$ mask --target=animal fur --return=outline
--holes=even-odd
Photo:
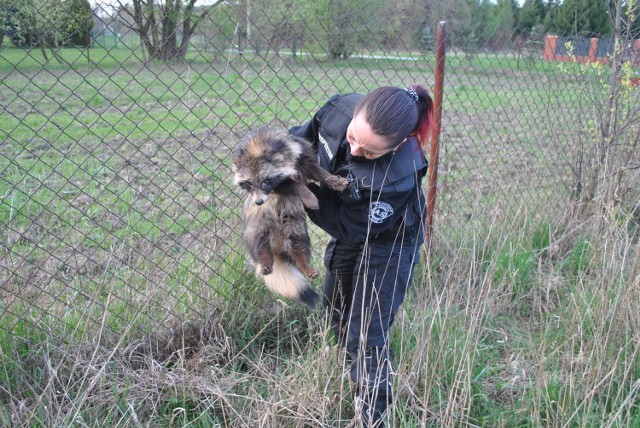
[[[267,287],[276,293],[296,301],[301,301],[311,306],[315,303],[317,296],[306,279],[316,279],[320,273],[310,265],[311,245],[307,229],[305,208],[318,209],[318,200],[306,185],[309,180],[317,181],[339,191],[345,190],[348,183],[346,179],[329,174],[317,164],[315,151],[310,143],[283,130],[262,127],[244,136],[234,152],[233,162],[234,182],[247,192],[244,207],[244,221],[243,242],[255,265],[257,275],[262,277]]]

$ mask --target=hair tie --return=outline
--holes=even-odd
[[[412,87],[408,87],[404,89],[407,94],[412,98],[414,102],[418,103],[419,102],[419,98],[417,92]]]

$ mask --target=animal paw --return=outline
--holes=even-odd
[[[349,181],[345,178],[337,176],[331,176],[326,179],[327,185],[332,189],[338,191],[343,191],[348,188]]]
[[[273,271],[273,267],[271,266],[264,266],[262,269],[262,275],[268,275],[272,273]]]
[[[308,189],[304,187],[305,190],[299,193],[301,201],[306,208],[313,210],[317,210],[319,207],[319,202],[316,196]]]

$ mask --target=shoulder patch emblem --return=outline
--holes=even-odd
[[[370,210],[369,218],[372,223],[380,224],[387,218],[394,213],[392,206],[385,202],[377,201],[371,203]]]

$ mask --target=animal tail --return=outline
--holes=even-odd
[[[318,295],[312,288],[303,274],[291,263],[287,260],[276,256],[273,263],[273,272],[268,275],[261,275],[262,267],[257,263],[256,270],[257,275],[262,277],[268,289],[280,295],[295,301],[302,302],[311,307],[315,305]]]

